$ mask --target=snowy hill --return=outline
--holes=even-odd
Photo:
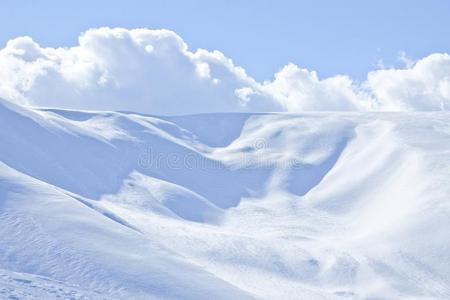
[[[0,299],[225,299],[450,299],[450,113],[324,113],[290,114],[212,114],[171,117],[146,116],[132,113],[75,111],[25,108],[0,100]]]

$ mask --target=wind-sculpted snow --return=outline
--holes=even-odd
[[[222,114],[163,117],[113,112],[91,112],[25,108],[1,100],[0,108],[0,298],[13,299],[373,299],[450,299],[450,287],[450,113],[390,113]]]

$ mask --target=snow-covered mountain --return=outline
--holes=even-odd
[[[0,298],[11,299],[389,299],[450,299],[450,113],[318,113],[296,114],[212,114],[172,117],[159,117],[119,112],[91,112],[26,108],[0,100]]]

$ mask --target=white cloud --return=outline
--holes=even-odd
[[[410,68],[414,66],[415,62],[412,58],[408,57],[405,51],[400,51],[399,54],[399,60],[404,63],[404,65],[408,68]]]
[[[118,110],[129,110],[151,113],[185,113],[219,111],[245,111],[255,109],[270,110],[277,109],[272,103],[261,98],[244,103],[234,94],[236,89],[257,87],[258,83],[248,76],[242,68],[234,66],[233,62],[218,51],[209,52],[201,49],[191,53],[181,38],[173,32],[166,30],[137,29],[133,30],[101,28],[88,31],[79,37],[79,46],[71,48],[42,48],[29,37],[21,37],[10,41],[5,48],[0,51],[0,95],[13,101],[41,106],[52,106],[72,108]]]
[[[243,68],[234,65],[231,60],[218,51],[197,50],[193,53],[179,36],[172,31],[142,29],[101,28],[89,30],[80,36],[78,46],[70,48],[42,48],[29,37],[20,37],[10,41],[0,52],[0,97],[24,104],[81,109],[124,110],[160,114],[179,114],[221,111],[292,111],[325,110],[433,110],[448,109],[450,102],[450,60],[448,54],[433,54],[415,63],[409,60],[405,69],[384,69],[370,72],[366,82],[357,84],[344,74],[322,79],[314,72],[289,64],[276,73],[272,81],[260,83],[248,76]]]
[[[287,111],[303,111],[326,110],[366,110],[370,109],[371,101],[370,97],[356,86],[351,79],[346,76],[340,75],[328,78],[323,80],[319,80],[317,73],[306,69],[301,69],[297,66],[293,64],[289,64],[276,74],[274,80],[263,85],[262,90],[273,97]]]
[[[379,109],[386,110],[403,111],[405,110],[410,111],[449,110],[450,106],[450,56],[447,54],[433,54],[412,64],[404,69],[386,69],[369,72],[366,84],[367,88],[372,92],[379,105]]]

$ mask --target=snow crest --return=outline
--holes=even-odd
[[[25,108],[0,100],[0,298],[25,299],[309,299],[450,299],[450,200],[450,113],[388,113],[212,114],[171,117],[162,117],[113,112],[96,112]]]

